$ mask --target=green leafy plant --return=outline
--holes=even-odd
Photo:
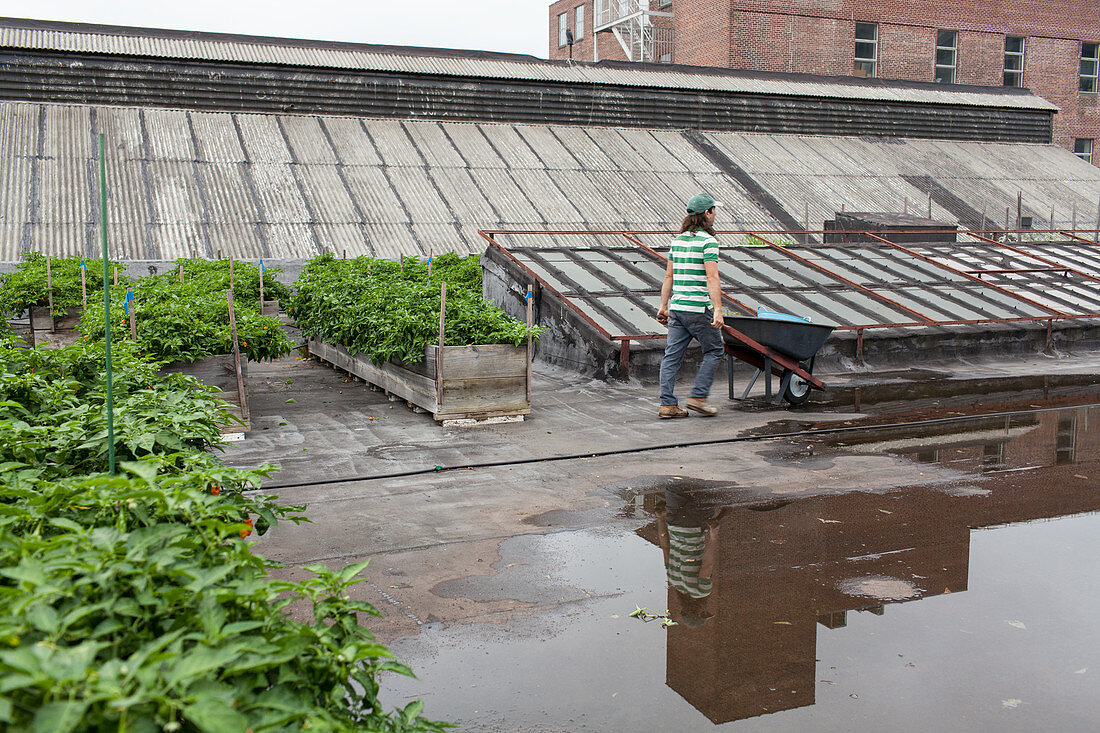
[[[142,279],[133,286],[137,317],[137,342],[141,352],[163,361],[194,361],[213,355],[232,352],[231,330],[226,292],[229,287],[229,267],[227,262],[196,260],[178,260],[177,265],[184,267],[184,282],[179,282],[178,269]],[[246,263],[236,263],[234,270],[234,307],[239,345],[246,357],[256,361],[275,358],[288,354],[294,347],[277,317],[259,314],[259,267]],[[111,288],[112,341],[116,343],[130,338],[129,320],[126,311],[126,288],[120,285]],[[101,340],[105,333],[102,310],[90,308],[81,316],[80,329],[86,340]],[[265,297],[288,298],[288,289],[274,279],[273,269],[265,272]]]
[[[750,247],[768,247],[770,245],[762,239],[756,236],[749,234],[732,243],[733,246]],[[778,235],[769,235],[768,240],[773,243],[785,246],[796,244],[794,240]]]
[[[105,400],[105,382],[102,372],[104,345],[100,342],[59,349],[3,349],[0,364],[0,462],[18,462],[36,467],[42,477],[52,478],[102,470],[108,451]],[[114,352],[113,386],[115,410],[116,449],[121,460],[136,459],[153,454],[206,450],[220,439],[219,424],[229,424],[233,419],[210,389],[194,378],[178,374],[159,375],[156,364],[137,356],[135,344],[126,342]]]
[[[322,255],[310,261],[296,284],[296,294],[291,298],[289,309],[305,335],[343,345],[353,352],[368,354],[376,364],[393,358],[413,364],[423,360],[425,346],[437,342],[441,283],[447,283],[445,345],[510,343],[520,345],[531,335],[537,337],[544,329],[528,327],[482,298],[481,269],[476,257],[446,254],[433,258],[430,276],[427,261],[416,258],[405,259],[403,264],[363,257],[352,260],[339,260],[330,255]]]
[[[359,620],[378,611],[348,593],[366,563],[335,570],[310,565],[313,577],[301,581],[271,580],[266,573],[275,565],[252,551],[246,539],[282,521],[305,522],[301,507],[279,506],[272,497],[245,493],[271,472],[269,465],[251,470],[222,466],[210,452],[223,406],[191,378],[163,375],[130,344],[119,345],[115,378],[122,474],[106,475],[106,440],[93,413],[103,414],[102,343],[51,350],[14,349],[0,343],[0,586],[0,726],[11,731],[272,731],[294,729],[337,731],[440,731],[447,725],[422,718],[420,701],[387,713],[378,702],[378,676],[383,673],[410,674]],[[287,613],[292,604],[312,610],[312,622],[300,623]]]
[[[646,623],[655,620],[660,620],[660,625],[662,629],[666,629],[679,623],[672,620],[668,611],[661,613],[655,613],[647,608],[639,607],[637,605],[635,610],[629,614],[629,617],[639,619]]]
[[[31,306],[48,306],[49,298],[46,257],[40,253],[32,253],[25,256],[17,265],[15,271],[4,275],[0,293],[0,312],[5,320],[17,316]],[[68,309],[82,306],[80,266],[84,260],[87,269],[85,287],[89,301],[95,296],[98,300],[102,291],[102,259],[83,260],[78,257],[51,258],[50,266],[53,294],[53,316],[63,317]],[[119,263],[109,261],[109,267],[124,266]],[[128,278],[120,277],[120,283],[129,283]]]

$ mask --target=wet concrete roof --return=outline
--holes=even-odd
[[[935,621],[944,638],[980,633],[962,667],[977,675],[974,661],[1018,643],[991,633],[1043,628],[1046,611],[988,595],[991,552],[1025,563],[1024,547],[1045,557],[1073,537],[1079,558],[1081,531],[1037,543],[1015,538],[995,551],[971,529],[1098,511],[1096,467],[1100,353],[1067,358],[1031,357],[827,375],[831,390],[799,411],[766,406],[757,396],[742,404],[711,395],[721,411],[715,418],[657,421],[653,386],[596,382],[542,365],[537,368],[531,417],[519,424],[448,429],[327,366],[294,358],[250,366],[253,431],[245,442],[227,445],[225,459],[236,466],[270,462],[282,467],[265,488],[285,503],[306,504],[311,523],[280,526],[258,541],[257,551],[287,565],[275,574],[303,578],[314,561],[336,568],[368,558],[372,562],[353,594],[383,611],[369,626],[412,664],[424,682],[384,682],[393,705],[427,694],[428,714],[458,720],[469,730],[608,730],[660,719],[667,729],[703,730],[715,723],[761,716],[761,731],[784,725],[775,711],[809,709],[842,727],[859,715],[878,721],[891,714],[874,681],[880,676],[851,661],[867,648],[906,671],[921,664],[926,674],[910,677],[914,695],[937,686],[921,623],[897,608],[919,599],[962,597],[969,615]],[[685,496],[718,526],[718,561],[713,594],[700,611],[666,588],[657,516],[672,490]],[[1030,700],[1045,711],[1055,702],[1036,679],[1013,671],[1029,687],[1014,692],[1010,681],[974,683],[983,695],[1002,694],[976,713],[972,701],[939,707],[944,722],[971,713],[985,721],[1002,700]],[[1074,705],[1045,714],[1063,717],[1090,704],[1072,675],[1094,664],[1058,643],[1040,665],[1061,664],[1056,675]],[[1061,587],[1044,591],[1047,604],[1075,603],[1058,614],[1087,613],[1091,603],[1068,578]],[[680,624],[664,631],[626,617],[636,604],[667,613]],[[835,629],[860,629],[852,647]],[[835,707],[863,696],[863,711]],[[868,628],[862,617],[891,619]],[[733,653],[743,664],[722,664]]]

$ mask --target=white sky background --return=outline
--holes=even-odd
[[[300,0],[296,2],[241,0],[189,0],[168,3],[155,0],[1,0],[0,16],[48,20],[218,32],[317,40],[468,49],[528,54],[546,58],[548,46],[549,0],[361,0],[354,2],[331,0]]]

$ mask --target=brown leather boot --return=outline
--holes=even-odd
[[[662,419],[671,418],[683,418],[688,416],[688,412],[677,405],[660,405],[658,416]]]
[[[689,398],[687,402],[687,408],[699,413],[704,416],[714,416],[718,412],[717,408],[712,406],[707,403],[706,399],[694,398]]]

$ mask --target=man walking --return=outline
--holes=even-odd
[[[720,328],[723,324],[721,294],[717,265],[719,248],[713,229],[716,208],[722,204],[703,192],[690,199],[680,233],[672,242],[668,265],[662,286],[660,307],[657,316],[658,322],[668,325],[667,345],[660,367],[660,418],[674,418],[687,417],[689,413],[680,407],[674,392],[676,379],[685,350],[694,337],[702,348],[702,361],[686,407],[704,416],[714,416],[718,410],[707,402],[712,382],[724,351]]]

